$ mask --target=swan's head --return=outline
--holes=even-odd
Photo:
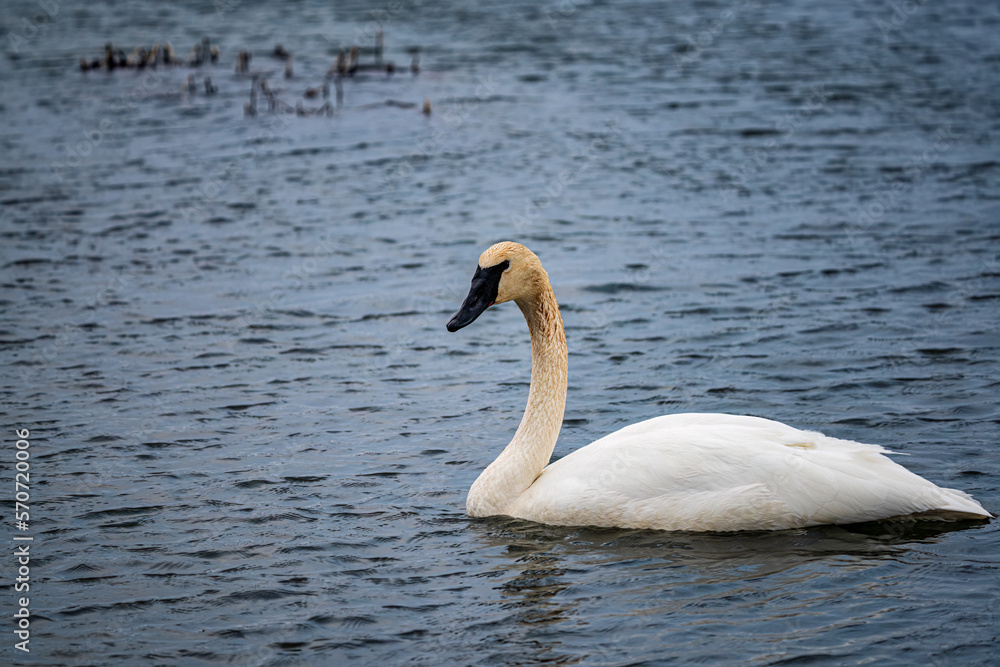
[[[495,244],[482,253],[468,295],[459,310],[447,324],[447,329],[453,332],[470,324],[490,306],[509,301],[519,301],[532,298],[549,280],[537,256],[523,245],[509,241]]]

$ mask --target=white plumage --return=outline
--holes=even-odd
[[[509,515],[554,525],[589,525],[700,531],[725,531],[755,529],[780,529],[823,524],[871,521],[932,510],[945,510],[972,518],[989,516],[978,503],[960,491],[940,488],[887,458],[882,447],[841,440],[762,418],[721,414],[679,414],[659,417],[625,427],[549,465],[508,508]]]
[[[762,418],[719,414],[681,414],[658,417],[622,428],[548,465],[562,423],[567,387],[567,356],[564,329],[548,277],[535,254],[520,244],[503,241],[483,253],[468,297],[448,326],[452,332],[469,324],[491,304],[514,300],[527,320],[532,342],[532,379],[526,411],[512,441],[472,485],[466,505],[470,516],[507,515],[553,525],[582,525],[696,531],[768,530],[816,525],[853,523],[913,515],[944,519],[991,518],[991,514],[964,492],[936,486],[887,458],[882,447],[833,438]]]

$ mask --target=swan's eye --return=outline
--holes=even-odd
[[[505,273],[509,271],[511,267],[510,268],[510,264],[509,260],[504,260],[506,261],[502,262],[500,266],[504,266],[503,271]]]

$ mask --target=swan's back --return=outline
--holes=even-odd
[[[679,414],[659,417],[625,427],[549,465],[512,506],[510,515],[550,524],[611,526],[681,530],[747,530],[788,528],[831,523],[854,523],[935,510],[973,517],[989,517],[989,513],[963,492],[940,488],[888,459],[881,447],[828,437],[762,418],[717,414]]]

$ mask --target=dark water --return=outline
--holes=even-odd
[[[526,398],[531,353],[523,320],[515,307],[497,308],[457,335],[443,326],[460,303],[480,252],[498,239],[519,239],[543,257],[562,305],[570,348],[570,397],[558,457],[630,422],[668,412],[715,411],[757,415],[891,448],[910,469],[999,510],[1000,258],[1000,13],[994,3],[899,3],[910,14],[883,3],[761,2],[452,4],[406,2],[331,8],[322,3],[217,4],[53,3],[55,15],[28,28],[40,5],[9,1],[0,10],[7,55],[0,70],[4,479],[13,480],[14,428],[31,430],[31,654],[13,650],[14,592],[3,593],[5,656],[20,663],[125,665],[442,664],[985,664],[995,661],[1000,609],[1000,534],[995,523],[947,531],[886,525],[723,536],[562,528],[464,517],[465,490],[514,433]],[[403,71],[390,78],[369,73],[344,82],[344,104],[333,117],[243,112],[251,82],[234,74],[235,51],[248,47],[285,104],[317,108],[302,92],[321,83],[338,47],[368,43],[376,20],[385,27],[387,58]],[[99,58],[108,39],[125,48],[170,39],[182,57],[206,34],[221,46],[221,64],[195,69],[80,73],[78,57]],[[295,79],[286,81],[268,51],[279,41],[294,54]],[[420,103],[431,100],[432,116],[385,102]],[[422,72],[406,71],[417,48]],[[197,93],[180,92],[193,71]],[[205,96],[204,75],[220,90]]]

